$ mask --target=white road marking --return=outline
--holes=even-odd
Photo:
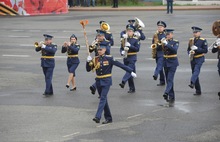
[[[31,36],[27,36],[17,35],[19,36],[14,35],[10,35],[7,37],[16,38],[29,38]]]
[[[23,46],[27,47],[31,46],[32,47],[35,45],[33,44],[21,44],[18,46],[21,46],[25,47]]]
[[[168,108],[160,108],[162,109],[157,109],[152,111],[152,112],[156,112],[161,111],[166,109]]]
[[[23,31],[25,30],[14,29],[16,30],[10,30],[13,31],[18,32]]]
[[[81,132],[75,132],[75,133],[63,136],[64,138],[67,137],[73,136],[79,134]]]
[[[127,119],[129,119],[141,116],[144,114],[138,114],[136,115],[135,115],[127,117]]]
[[[30,32],[41,32],[41,30],[30,30]]]
[[[98,128],[110,125],[112,123],[107,123],[109,124],[105,124],[96,126]]]
[[[12,55],[5,54],[1,56],[5,57],[30,57],[30,55],[13,55]]]

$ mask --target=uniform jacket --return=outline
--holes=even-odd
[[[80,49],[80,45],[78,44],[71,44],[71,45],[66,48],[67,47],[62,46],[61,54],[62,53],[67,53],[69,55],[78,55],[78,53]],[[80,63],[80,61],[78,57],[68,57],[67,60],[67,64],[76,63]]]
[[[46,45],[46,46],[45,48],[37,47],[34,49],[38,52],[41,51],[42,55],[42,56],[46,57],[48,56],[53,57],[55,54],[57,50],[57,45],[51,44],[50,45]],[[41,58],[41,66],[44,67],[55,67],[55,59],[53,58]]]
[[[208,47],[206,39],[199,37],[197,38],[192,38],[189,40],[193,40],[193,45],[197,46],[198,48],[199,49],[195,50],[195,52],[194,56],[201,54],[204,54],[208,52]],[[191,61],[198,62],[203,62],[205,61],[205,57],[203,56],[199,58],[195,58]],[[189,52],[191,49],[192,44],[191,46],[189,41],[187,52],[188,50],[188,55],[189,53]]]
[[[129,37],[127,38],[127,42],[128,42],[132,45],[129,47],[128,54],[131,53],[135,53],[139,52],[140,47],[140,43],[138,39],[135,37]],[[126,59],[124,60],[131,61],[136,61],[137,59],[137,54],[133,54],[135,55],[128,55]],[[124,49],[124,47],[121,46],[120,50],[120,54]]]
[[[179,46],[179,42],[178,40],[171,39],[167,41],[169,42],[167,43],[169,44],[165,45],[164,50],[164,56],[177,55],[177,51]],[[177,57],[169,58],[164,57],[164,67],[175,67],[179,65],[178,59]]]
[[[111,32],[106,32],[105,35],[105,39],[109,41],[111,46],[115,45],[114,44],[114,40]]]
[[[98,55],[97,47],[100,45],[98,44],[105,44],[106,46],[106,50],[105,54],[108,55],[110,55],[111,45],[111,43],[107,40],[105,39],[99,43],[96,44],[94,49],[91,50],[90,48],[89,52],[92,53],[94,51],[95,52],[95,56],[99,56]]]
[[[86,63],[86,68],[87,72],[88,72],[94,69],[95,67],[96,74],[97,76],[101,76],[111,74],[112,72],[113,65],[114,65],[121,68],[126,71],[131,73],[133,70],[129,67],[115,60],[114,59],[111,55],[105,55],[101,56],[96,56],[93,60],[93,62],[95,62],[91,67],[89,62]],[[108,86],[112,85],[112,79],[111,77],[99,78],[96,77],[96,81],[100,81],[101,86],[105,86],[110,85]]]

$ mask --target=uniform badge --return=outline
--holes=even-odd
[[[109,61],[103,61],[103,66],[105,66],[109,65]]]

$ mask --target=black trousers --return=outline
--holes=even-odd
[[[113,0],[113,7],[116,8],[118,7],[118,0]]]

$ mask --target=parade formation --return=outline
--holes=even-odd
[[[88,55],[86,59],[86,67],[85,72],[96,72],[95,84],[85,84],[91,92],[93,94],[98,93],[99,103],[97,111],[93,119],[96,123],[100,123],[103,110],[105,120],[102,124],[112,123],[113,121],[107,96],[111,85],[112,85],[112,69],[113,65],[122,68],[125,72],[118,87],[124,88],[127,82],[128,82],[129,89],[127,93],[133,94],[138,91],[135,87],[136,67],[137,57],[141,47],[141,41],[146,39],[143,29],[145,25],[139,18],[135,17],[134,19],[129,19],[125,29],[120,34],[121,40],[120,38],[121,45],[118,53],[123,59],[123,64],[116,60],[111,54],[111,48],[114,44],[113,33],[110,32],[110,25],[105,21],[99,21],[100,29],[96,29],[96,36],[91,44],[88,43],[85,26],[88,22],[82,21],[79,23],[83,26],[86,45]],[[164,92],[161,96],[167,103],[167,107],[175,107],[174,75],[179,65],[178,58],[178,50],[181,40],[175,37],[175,29],[166,29],[167,23],[161,20],[154,24],[158,27],[153,37],[151,46],[152,58],[156,61],[154,73],[152,71],[153,80],[159,79],[157,86],[162,86],[166,85]],[[216,20],[212,26],[212,33],[217,37],[216,41],[210,41],[210,46],[208,46],[207,40],[201,37],[202,28],[193,25],[191,26],[193,37],[189,39],[188,47],[186,52],[188,53],[192,72],[192,76],[189,80],[189,87],[196,90],[195,91],[194,95],[200,96],[202,94],[201,87],[199,80],[199,76],[202,66],[205,61],[205,54],[209,51],[213,53],[218,53],[217,57],[218,59],[218,71],[220,77],[220,20]],[[53,95],[52,78],[55,65],[55,61],[54,57],[58,47],[52,43],[53,36],[44,33],[45,41],[43,42],[35,43],[35,49],[37,52],[41,51],[41,65],[45,78],[46,87],[43,93],[44,97],[49,97]],[[66,88],[71,87],[70,91],[76,91],[76,86],[75,79],[77,72],[77,68],[80,63],[78,56],[80,50],[80,46],[77,42],[77,35],[72,34],[68,42],[64,42],[60,53],[67,53],[67,62],[66,62],[69,75],[66,85]],[[220,92],[218,92],[219,100],[220,98]]]

